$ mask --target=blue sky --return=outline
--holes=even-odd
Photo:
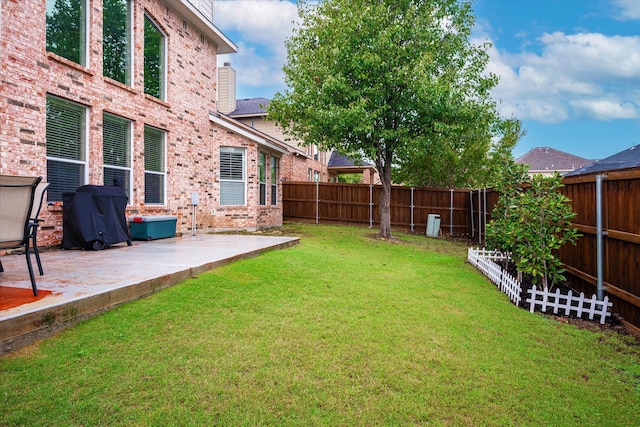
[[[536,147],[550,147],[590,159],[601,159],[640,143],[640,0],[476,0],[473,4],[476,16],[475,40],[493,42],[488,70],[500,76],[500,82],[493,93],[503,116],[520,118],[527,133],[512,152],[516,158]],[[237,98],[261,97],[272,98],[276,92],[285,90],[282,67],[286,60],[285,39],[290,36],[297,16],[295,1],[281,0],[216,0],[216,24],[239,48],[239,53],[219,56],[219,65],[230,61],[237,74]]]

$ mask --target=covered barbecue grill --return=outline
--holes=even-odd
[[[66,249],[79,248],[90,250],[101,250],[118,243],[125,242],[129,245],[132,245],[125,212],[128,198],[126,194],[119,186],[104,186],[86,185],[79,187],[74,193],[63,193],[63,232],[62,247]]]

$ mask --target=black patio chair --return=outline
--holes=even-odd
[[[29,273],[34,296],[38,295],[36,283],[30,256],[31,252],[30,246],[32,226],[31,216],[36,188],[43,177],[33,177],[0,175],[0,250],[24,248]],[[4,271],[1,261],[0,263],[0,272]]]

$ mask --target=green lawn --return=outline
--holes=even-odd
[[[375,229],[306,225],[286,225],[280,233],[301,236],[301,243],[293,248],[271,252],[219,268],[147,298],[120,307],[11,356],[0,359],[0,425],[43,426],[120,426],[297,425],[301,426],[460,425],[640,426],[640,349],[633,338],[612,331],[592,332],[517,308],[466,261],[466,245],[396,233],[401,241],[374,240]]]

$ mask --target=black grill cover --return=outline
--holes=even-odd
[[[100,250],[105,249],[109,246],[122,242],[132,245],[125,213],[128,198],[126,194],[121,188],[114,186],[102,186],[86,185],[78,188],[75,193],[63,193],[63,232],[62,247],[66,249],[79,248],[90,250]]]

